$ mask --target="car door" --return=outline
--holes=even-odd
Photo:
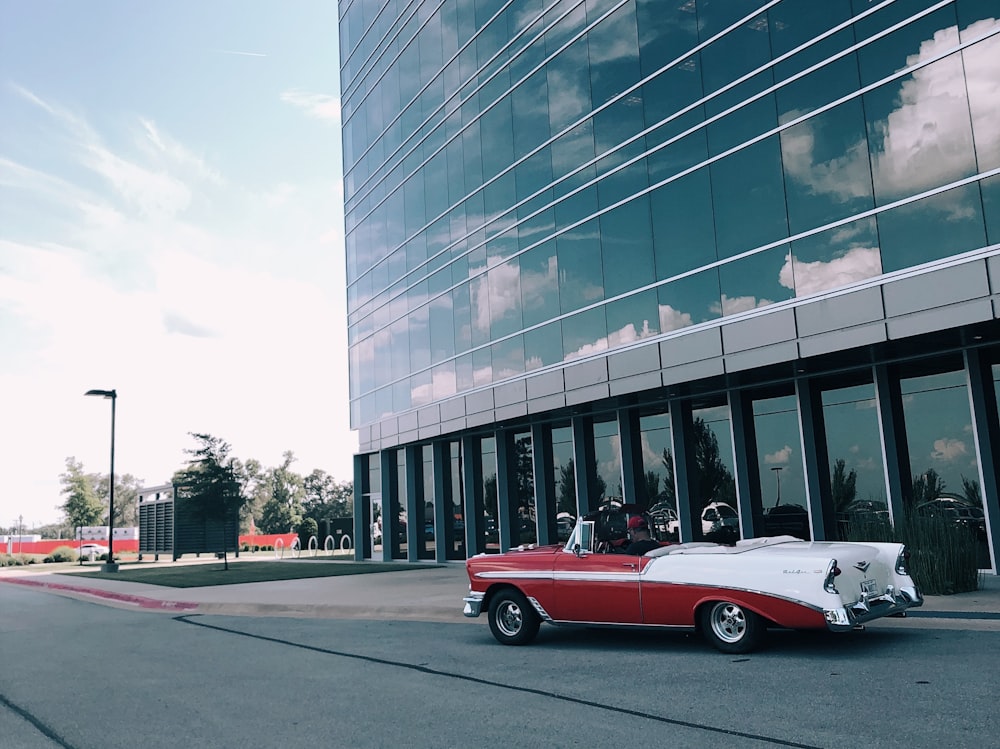
[[[561,621],[638,624],[642,622],[639,592],[640,557],[616,553],[577,553],[568,550],[556,555],[553,574],[554,610],[547,611],[554,620]]]

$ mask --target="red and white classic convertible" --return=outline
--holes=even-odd
[[[637,557],[623,553],[613,543],[620,536],[631,513],[607,511],[586,516],[578,523],[565,545],[519,547],[503,554],[481,554],[466,560],[471,589],[465,599],[464,615],[475,618],[485,609],[493,636],[504,645],[529,644],[543,621],[554,624],[603,625],[699,630],[719,651],[745,654],[760,645],[768,627],[848,631],[880,617],[905,615],[906,609],[921,606],[924,600],[907,571],[908,552],[899,543],[805,542],[791,536],[764,537],[740,541],[731,546],[703,542],[666,544]]]

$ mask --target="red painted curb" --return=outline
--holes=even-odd
[[[186,611],[198,609],[198,603],[168,601],[92,588],[87,588],[59,583],[43,582],[25,579],[0,579],[0,582],[44,589],[48,590],[73,592],[134,605],[144,609],[152,609]]]

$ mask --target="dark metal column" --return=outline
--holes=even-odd
[[[992,570],[997,570],[997,551],[1000,547],[1000,480],[998,476],[997,450],[1000,450],[1000,427],[996,394],[993,382],[991,364],[982,357],[980,350],[973,349],[965,351],[965,363],[969,378],[974,431],[976,436],[977,456],[979,463],[983,505],[987,520],[987,539]]]
[[[621,451],[623,492],[623,503],[635,503],[648,510],[651,498],[647,494],[642,455],[638,413],[636,409],[618,409],[617,416]]]
[[[462,458],[465,511],[465,545],[467,558],[485,551],[485,533],[481,441],[477,436],[465,436],[461,438],[462,448]]]
[[[888,503],[893,523],[897,522],[905,516],[906,498],[912,498],[912,479],[910,472],[907,441],[903,416],[902,399],[898,378],[888,365],[883,364],[874,366],[874,378],[880,430],[882,435],[883,458],[886,474]]]
[[[509,429],[501,429],[494,434],[497,451],[498,533],[501,554],[519,543],[519,527],[517,514],[512,507],[512,499],[516,493],[516,460],[513,431]]]
[[[798,379],[795,384],[804,461],[806,498],[811,525],[811,539],[816,540],[837,540],[836,514],[831,498],[829,463],[821,397],[816,386],[807,380]]]
[[[593,423],[591,417],[575,416],[572,420],[574,463],[576,482],[577,504],[577,516],[580,517],[592,511],[597,509],[598,498],[596,494],[596,463],[593,430]]]
[[[540,424],[533,424],[531,428],[533,481],[535,490],[538,540],[540,544],[556,543],[558,539],[556,519],[557,507],[556,491],[553,464],[553,455],[551,435],[551,428]]]
[[[386,449],[379,452],[380,468],[380,482],[382,522],[382,561],[391,561],[393,557],[393,550],[398,534],[397,522],[398,514],[398,488],[396,472],[396,449]]]
[[[757,456],[755,431],[751,399],[741,391],[734,390],[729,392],[729,404],[732,423],[737,490],[738,511],[742,538],[752,538],[763,532],[763,506],[760,491],[760,480]]]
[[[690,436],[693,430],[693,419],[690,401],[672,400],[669,404],[669,416],[671,428],[671,437],[678,516],[679,538],[681,542],[691,541],[701,537],[699,524],[697,537],[695,533],[694,518],[701,511],[703,498],[693,496],[694,488],[694,479],[697,469],[694,463],[694,456],[690,446]]]
[[[422,461],[421,448],[415,445],[409,445],[404,448],[406,483],[406,519],[407,561],[416,562],[420,557],[420,551],[424,543],[423,465]]]
[[[454,521],[451,510],[453,499],[451,495],[450,464],[450,457],[449,442],[445,441],[433,442],[434,502],[434,557],[437,562],[445,562],[448,558],[447,550],[454,542]]]
[[[370,502],[366,501],[366,495],[370,493],[368,462],[370,456],[365,454],[353,455],[353,499],[354,511],[353,530],[354,540],[353,557],[355,561],[361,561],[371,557],[371,542],[369,530],[371,526]]]

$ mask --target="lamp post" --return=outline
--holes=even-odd
[[[111,399],[111,447],[109,493],[109,525],[108,554],[107,563],[102,566],[102,572],[117,572],[119,566],[114,562],[113,547],[114,515],[114,459],[115,437],[115,412],[117,395],[116,390],[105,390],[94,389],[86,391],[85,396],[97,396]]]
[[[775,506],[777,507],[780,503],[781,499],[780,490],[780,473],[784,468],[781,466],[777,466],[770,469],[775,472],[776,478],[776,499]]]

